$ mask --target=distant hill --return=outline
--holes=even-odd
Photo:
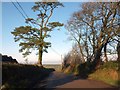
[[[0,59],[1,57],[0,61],[5,62],[14,63],[18,63],[16,59],[14,59],[10,56],[0,54]]]

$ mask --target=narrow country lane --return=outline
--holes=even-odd
[[[97,88],[95,89],[100,88],[107,90],[105,89],[109,88],[109,90],[118,90],[118,88],[112,86],[100,81],[92,80],[88,79],[84,79],[76,78],[76,77],[72,75],[68,75],[61,72],[57,72],[55,71],[51,73],[48,78],[47,77],[45,81],[44,79],[42,86],[43,86],[47,89],[51,89],[49,88],[53,89],[52,88],[56,89],[63,88]],[[38,85],[37,88],[40,88],[38,87],[42,85]]]

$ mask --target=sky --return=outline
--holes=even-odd
[[[19,48],[20,50],[19,43],[20,42],[14,42],[14,37],[11,33],[15,28],[16,27],[28,25],[25,22],[24,18],[22,16],[18,11],[13,5],[11,2],[2,2],[2,49],[0,49],[0,53],[2,53],[4,55],[12,56],[15,60],[16,58],[19,63],[26,63],[25,60],[25,58],[23,58],[22,53],[19,53]],[[43,64],[56,64],[61,63],[63,58],[65,54],[67,54],[72,47],[72,41],[71,43],[68,39],[68,35],[66,33],[67,31],[64,26],[63,26],[60,31],[56,30],[52,31],[51,34],[52,37],[47,40],[52,43],[52,47],[48,49],[48,53],[43,53]],[[79,2],[63,2],[63,5],[66,7],[60,7],[55,10],[51,19],[49,20],[54,21],[58,21],[62,23],[66,24],[67,20],[69,20],[72,14],[77,11],[81,9],[80,8],[81,3]],[[19,2],[29,17],[35,18],[36,16],[36,15],[31,9],[31,8],[34,4],[34,2]],[[28,63],[36,63],[38,59],[34,50],[31,55],[28,58]],[[18,4],[16,3],[15,3],[16,5]],[[1,39],[1,34],[0,37]]]

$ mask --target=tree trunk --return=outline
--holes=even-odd
[[[117,61],[119,61],[120,63],[120,42],[118,42],[117,47],[117,54],[118,56]]]
[[[100,57],[101,56],[101,52],[103,47],[103,44],[101,47],[96,50],[95,59],[94,57],[93,64],[93,69],[97,69],[100,65],[102,61]]]
[[[38,64],[40,66],[42,66],[42,55],[43,51],[42,50],[42,46],[41,48],[40,46],[39,51]]]
[[[107,47],[107,43],[105,43],[104,48],[104,52],[105,62],[108,62],[108,59],[106,51]]]
[[[82,51],[82,47],[81,47],[80,43],[78,43],[81,55],[82,63],[84,63],[85,62],[84,55]]]
[[[43,28],[42,26],[40,29],[40,40],[41,40],[39,49],[39,53],[38,64],[40,66],[42,66],[42,60],[43,48],[43,44],[42,46],[43,40],[42,34],[43,36],[42,32],[43,33],[42,27]],[[42,17],[42,19],[42,25],[43,27],[43,23],[44,21]]]

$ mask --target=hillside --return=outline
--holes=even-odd
[[[89,75],[89,79],[93,79],[101,81],[105,81],[103,82],[107,83],[111,85],[118,86],[120,85],[120,78],[119,77],[120,73],[119,66],[118,62],[112,61],[105,63],[102,65],[100,65],[102,66],[93,73]]]

